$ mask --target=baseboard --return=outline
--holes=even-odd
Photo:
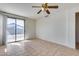
[[[38,38],[28,38],[26,39],[24,40],[31,40],[36,39]]]
[[[65,44],[62,44],[58,42],[51,41],[39,38],[35,38],[38,39],[42,40],[52,43],[56,43],[54,44],[60,45],[65,47],[75,49],[71,47],[70,47]]]

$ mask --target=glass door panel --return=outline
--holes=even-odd
[[[24,40],[24,20],[16,19],[16,41],[23,40]]]
[[[8,18],[7,21],[6,34],[6,41],[9,42],[14,42],[15,40],[15,19],[11,18]]]

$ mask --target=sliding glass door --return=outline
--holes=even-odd
[[[6,34],[6,41],[9,42],[13,42],[21,40],[24,40],[24,20],[11,18],[8,18],[7,21]]]
[[[15,40],[15,26],[16,22],[15,24],[15,19],[11,18],[8,18],[7,21],[6,34],[6,41],[9,42],[14,42]]]

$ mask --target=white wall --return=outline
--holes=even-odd
[[[25,24],[25,39],[29,39],[37,37],[36,36],[36,31],[35,33],[36,27],[36,20],[30,19],[26,19]]]
[[[0,13],[0,46],[2,43],[2,39],[3,35],[2,37],[3,33],[3,17]]]
[[[36,29],[36,33],[38,38],[53,42],[64,45],[71,48],[75,48],[75,13],[79,11],[79,4],[59,4],[58,3],[59,7],[57,10],[53,10],[53,11],[49,17],[45,18],[46,17],[37,20]]]
[[[52,14],[50,15],[49,16],[49,17],[44,18],[37,20],[36,29],[36,33],[38,38],[43,39],[48,41],[55,42],[61,44],[66,45],[66,14],[65,10],[62,6],[62,4],[58,5],[60,6],[59,9],[54,10]]]

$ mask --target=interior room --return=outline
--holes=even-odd
[[[78,56],[79,54],[79,35],[78,37],[79,33],[79,3],[0,3],[0,56],[69,56],[73,55],[74,57],[75,55]]]

